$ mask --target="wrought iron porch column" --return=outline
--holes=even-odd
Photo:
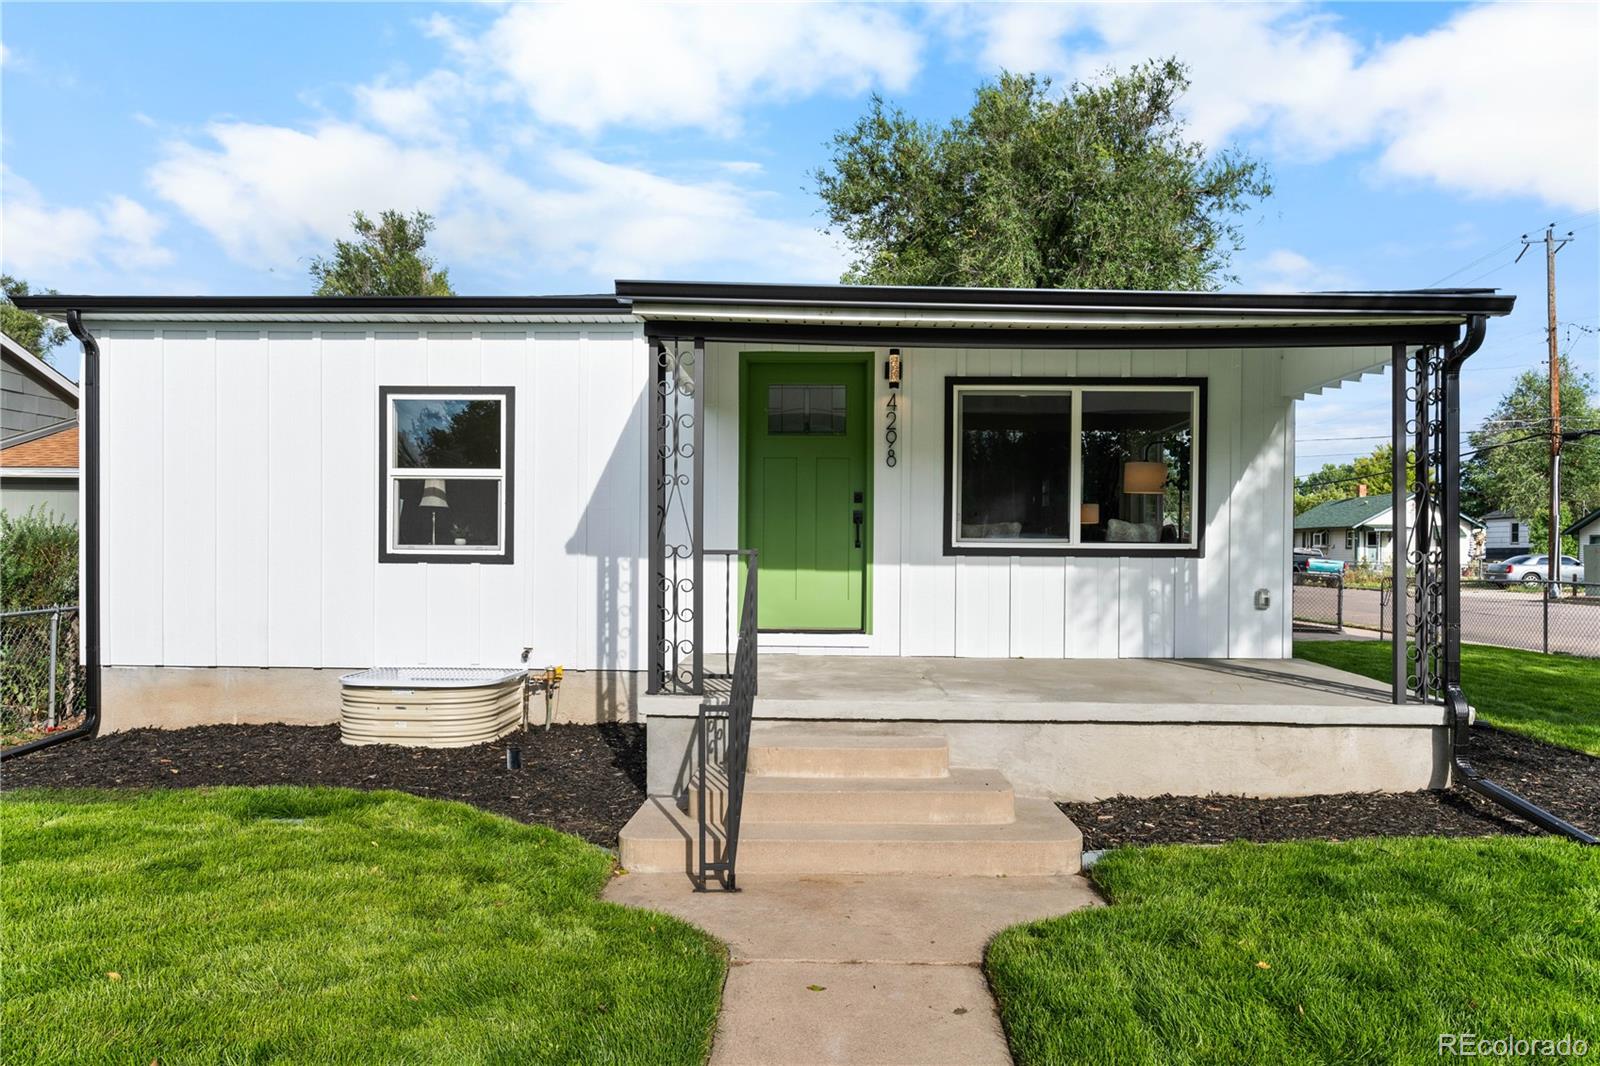
[[[648,693],[702,694],[704,689],[703,640],[704,398],[700,378],[703,369],[704,343],[698,339],[690,349],[680,339],[647,336],[652,367],[650,453],[651,507]]]
[[[649,367],[648,403],[649,407],[649,431],[646,461],[649,483],[648,527],[650,534],[648,548],[647,693],[654,695],[661,691],[666,669],[666,658],[663,644],[665,631],[663,612],[665,600],[659,569],[665,552],[665,487],[663,482],[665,433],[664,422],[666,405],[662,387],[664,380],[664,350],[661,338],[647,334],[646,339]]]
[[[705,481],[705,376],[706,370],[704,337],[696,337],[693,343],[693,362],[691,370],[693,393],[692,414],[693,422],[692,445],[693,510],[690,537],[693,555],[692,564],[692,641],[693,693],[704,696],[704,581],[705,529],[704,515]]]
[[[1391,544],[1392,680],[1391,693],[1394,704],[1407,703],[1406,667],[1407,505],[1410,496],[1406,493],[1407,473],[1407,357],[1405,344],[1396,344],[1393,348],[1391,364],[1391,417],[1392,421],[1391,492],[1392,515]]]

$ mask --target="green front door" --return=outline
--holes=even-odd
[[[866,573],[871,531],[867,363],[859,359],[820,358],[772,361],[751,357],[745,364],[742,412],[744,444],[742,507],[743,543],[759,551],[758,626],[764,631],[862,631],[865,625]]]

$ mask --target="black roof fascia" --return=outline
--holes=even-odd
[[[1079,348],[1287,348],[1298,347],[1449,344],[1459,339],[1459,324],[1341,325],[1237,327],[1146,327],[1111,329],[1066,329],[944,328],[832,324],[822,325],[680,320],[654,320],[645,327],[651,335],[681,338],[696,337],[714,341],[849,344],[872,346]]]
[[[1008,289],[833,285],[803,285],[635,280],[618,280],[615,285],[617,296],[637,301],[862,306],[915,309],[963,307],[1016,310],[1136,311],[1177,310],[1203,314],[1293,314],[1310,312],[1442,314],[1460,316],[1475,314],[1499,315],[1511,312],[1516,297],[1488,289],[1431,289],[1373,292],[1277,293],[1184,292],[1173,291]]]
[[[613,295],[536,296],[454,296],[432,297],[389,296],[352,297],[284,296],[102,296],[53,294],[18,296],[12,300],[21,309],[38,313],[63,313],[74,309],[86,314],[172,312],[284,312],[349,313],[356,312],[518,314],[630,314],[628,302]]]

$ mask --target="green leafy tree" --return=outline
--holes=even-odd
[[[1189,84],[1185,66],[1170,58],[1145,64],[1057,94],[1046,77],[1008,73],[978,89],[970,112],[942,127],[913,117],[874,96],[865,115],[833,137],[831,163],[813,174],[830,223],[853,250],[854,261],[842,279],[848,283],[1205,290],[1236,279],[1226,271],[1232,255],[1243,245],[1235,217],[1272,191],[1263,164],[1235,151],[1210,152],[1187,137],[1175,105]]]
[[[1350,498],[1359,494],[1359,485],[1366,484],[1369,494],[1378,495],[1391,493],[1393,483],[1391,469],[1393,446],[1387,443],[1379,446],[1371,453],[1344,463],[1328,463],[1314,473],[1297,480],[1295,499],[1295,513],[1299,514],[1327,502]],[[1408,449],[1405,491],[1409,492],[1414,485],[1414,472],[1410,464],[1411,453]]]
[[[1529,522],[1531,543],[1537,549],[1548,544],[1549,516],[1549,374],[1530,370],[1519,376],[1483,425],[1467,439],[1475,453],[1463,467],[1463,496],[1479,507],[1507,511]],[[1565,525],[1600,505],[1600,434],[1566,441],[1562,447],[1561,524]],[[1600,407],[1594,374],[1575,371],[1563,356],[1561,360],[1561,402],[1563,430],[1575,431],[1600,429]],[[1571,554],[1577,548],[1571,537],[1565,540],[1562,550]]]
[[[0,275],[0,290],[4,290],[0,303],[0,330],[27,349],[42,358],[49,359],[51,351],[68,339],[69,333],[66,328],[37,314],[23,310],[13,303],[13,297],[31,295],[30,283],[9,275]],[[43,294],[54,294],[54,290],[43,290]]]
[[[453,296],[447,269],[439,268],[433,258],[424,254],[427,237],[434,227],[434,220],[421,210],[408,217],[396,211],[384,210],[375,222],[359,210],[352,215],[355,240],[337,240],[332,257],[315,257],[309,271],[317,283],[316,296]]]

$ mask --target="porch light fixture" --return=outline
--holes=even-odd
[[[889,352],[889,357],[885,364],[885,378],[891,390],[900,388],[902,381],[902,361],[899,349],[893,347]]]
[[[448,503],[445,479],[424,479],[419,507],[430,508],[431,528],[430,543],[437,545],[437,514],[439,509],[448,509]]]

